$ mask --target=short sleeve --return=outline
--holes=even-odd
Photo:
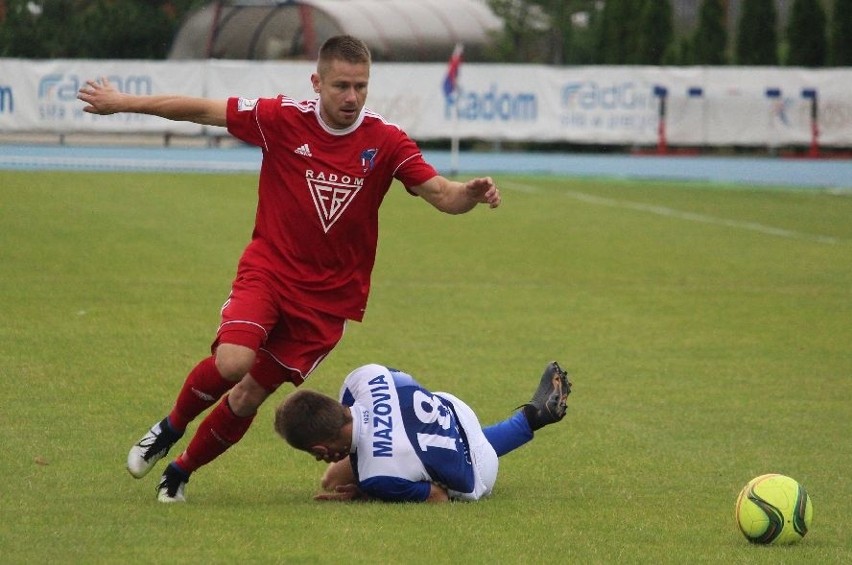
[[[228,99],[227,110],[227,129],[230,134],[244,142],[259,147],[266,147],[262,123],[270,124],[274,122],[274,113],[280,105],[279,99],[263,98],[252,99],[233,97]]]
[[[416,143],[403,133],[401,132],[402,139],[398,145],[397,155],[399,156],[399,163],[393,173],[393,176],[401,182],[407,188],[420,185],[439,174],[434,167],[426,161]]]

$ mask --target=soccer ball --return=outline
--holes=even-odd
[[[806,491],[795,479],[779,474],[765,474],[752,479],[740,492],[736,502],[736,517],[740,530],[748,541],[757,544],[786,544],[795,543],[805,536],[811,524],[813,508],[809,496]]]

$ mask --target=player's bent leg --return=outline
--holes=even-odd
[[[216,349],[215,358],[216,367],[223,378],[235,382],[239,381],[247,374],[251,371],[256,359],[256,350],[248,346],[234,343],[219,343]]]
[[[157,462],[165,456],[176,442],[182,437],[188,423],[215,403],[228,390],[234,386],[235,379],[230,380],[222,377],[213,357],[208,357],[197,364],[188,375],[177,397],[174,407],[166,418],[152,426],[131,448],[127,457],[127,469],[136,479],[145,476]],[[230,353],[226,346],[226,358],[231,369],[238,369],[239,363],[250,366],[249,356],[242,347]]]
[[[253,407],[249,415],[243,416],[236,413],[231,405],[230,398],[239,387],[238,383],[229,395],[224,397],[200,424],[185,450],[165,471],[158,486],[158,499],[162,502],[185,502],[184,490],[191,474],[201,467],[211,462],[241,440],[252,424],[259,403]],[[252,379],[247,375],[241,383]]]
[[[285,379],[286,373],[277,363],[254,363],[253,371],[258,371],[261,376],[262,384],[251,374],[246,374],[202,421],[186,449],[164,472],[157,490],[159,502],[185,502],[185,488],[191,474],[201,467],[211,462],[241,440],[251,425],[259,407]],[[236,348],[231,351],[240,354],[240,349]],[[227,346],[225,360],[234,360],[227,357]],[[261,354],[262,360],[267,357]],[[225,344],[219,346],[220,351]]]
[[[235,415],[239,417],[244,417],[253,416],[262,403],[268,398],[271,392],[256,381],[252,375],[247,374],[231,391],[228,397],[229,406]]]
[[[498,457],[500,457],[524,445],[533,439],[534,434],[526,416],[523,411],[518,410],[508,418],[495,424],[483,428],[483,432],[486,438],[494,449]]]
[[[183,433],[189,423],[212,406],[229,390],[235,385],[237,381],[229,380],[222,377],[215,363],[215,357],[209,356],[197,364],[188,375],[179,393],[172,410],[168,415],[169,423],[173,430],[179,433]]]

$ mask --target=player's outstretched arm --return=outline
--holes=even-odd
[[[77,98],[88,105],[82,109],[89,113],[104,115],[119,113],[134,113],[154,115],[175,121],[188,121],[203,125],[226,126],[227,101],[174,95],[153,95],[147,96],[133,95],[120,92],[105,78],[90,80],[79,90]]]
[[[490,208],[495,208],[501,204],[501,197],[499,189],[490,177],[475,178],[464,182],[452,181],[442,176],[437,175],[424,183],[410,188],[413,193],[423,198],[440,211],[451,214],[459,214],[467,212],[474,208],[477,204],[488,204]]]

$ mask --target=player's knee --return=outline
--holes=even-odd
[[[243,346],[231,344],[221,344],[217,349],[215,363],[218,371],[224,379],[232,381],[240,381],[252,368],[254,364],[256,355],[252,349]]]

